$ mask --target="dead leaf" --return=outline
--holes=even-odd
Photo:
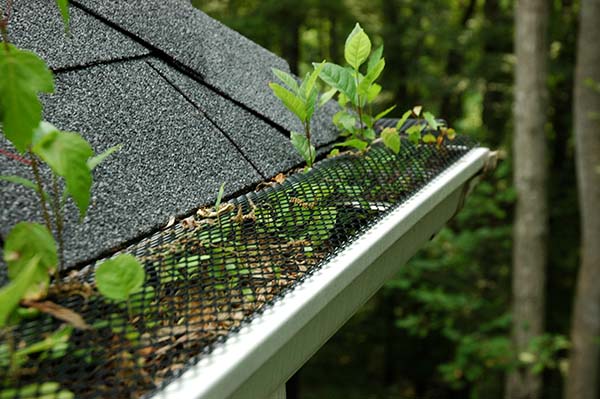
[[[281,173],[280,173],[274,177],[273,180],[274,181],[280,184],[282,184],[286,179],[286,178],[285,174]]]
[[[165,226],[164,229],[166,229],[174,225],[175,221],[175,216],[171,215],[173,216],[170,216],[168,222]]]
[[[33,301],[23,301],[23,305],[27,307],[33,308],[50,315],[58,319],[66,322],[78,329],[85,330],[90,329],[90,327],[79,314],[67,308],[50,301],[37,302]]]

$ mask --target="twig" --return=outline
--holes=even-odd
[[[60,195],[58,185],[58,181],[56,176],[53,172],[52,176],[53,194],[53,199],[52,203],[54,216],[55,220],[56,232],[59,249],[59,266],[56,273],[55,277],[58,282],[58,272],[63,269],[64,255],[64,250],[63,229],[64,225],[63,220],[63,216],[60,201]]]
[[[38,193],[42,210],[43,215],[46,226],[50,232],[52,232],[50,216],[47,207],[46,200],[44,196],[44,189],[39,171],[37,160],[34,154],[30,151],[29,151],[32,169],[38,188]]]

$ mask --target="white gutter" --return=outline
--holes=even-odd
[[[398,207],[310,277],[218,347],[160,392],[153,398],[170,399],[199,398],[210,399],[238,398],[243,399],[286,398],[281,387],[415,252],[453,216],[460,207],[471,179],[484,169],[490,155],[489,149],[477,148],[467,153],[410,199]]]

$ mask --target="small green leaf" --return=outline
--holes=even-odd
[[[19,303],[26,295],[32,284],[35,284],[40,257],[36,256],[28,261],[17,276],[8,284],[0,289],[0,327],[4,327],[12,313],[17,308]]]
[[[338,65],[330,63],[326,63],[319,76],[325,83],[341,92],[350,101],[356,106],[356,89],[357,91],[355,80],[350,71]]]
[[[316,156],[316,152],[314,146],[308,142],[308,140],[305,135],[296,132],[292,132],[290,137],[292,144],[304,159],[309,167],[312,167],[313,163]]]
[[[448,128],[446,131],[447,136],[449,140],[454,140],[456,136],[456,131],[452,128]]]
[[[357,121],[355,117],[348,113],[344,111],[340,111],[339,115],[336,119],[335,124],[348,131],[352,131],[355,129]]]
[[[439,125],[435,117],[432,113],[428,112],[424,112],[423,115],[424,118],[427,122],[431,128],[431,129],[436,130],[438,129]]]
[[[87,210],[89,203],[92,180],[91,172],[86,161],[93,155],[92,149],[88,142],[76,133],[54,130],[43,137],[33,146],[33,151],[50,166],[53,172],[65,179],[67,189],[80,211],[80,216],[83,217]]]
[[[376,135],[375,131],[371,128],[366,128],[368,129],[364,129],[363,133],[363,137],[370,141],[374,140],[376,136]]]
[[[312,117],[315,110],[316,105],[318,97],[318,90],[312,90],[312,91],[310,95],[306,100],[305,104],[306,118],[307,121],[310,121]]]
[[[405,112],[397,123],[396,125],[396,129],[399,131],[402,131],[402,129],[404,126],[404,125],[408,119],[411,115],[412,114],[412,110],[409,110]]]
[[[8,267],[8,275],[11,280],[15,280],[23,270],[26,265],[34,258],[39,257],[38,266],[35,276],[35,284],[30,287],[26,294],[27,299],[35,299],[44,296],[49,282],[49,273],[52,273],[56,268],[58,263],[58,259],[55,241],[51,234],[45,226],[36,223],[26,222],[21,222],[14,226],[6,238],[4,246],[4,259]]]
[[[375,122],[376,121],[386,116],[390,112],[396,108],[396,105],[394,105],[381,112],[374,117]]]
[[[313,63],[314,70],[310,74],[309,73],[302,83],[301,89],[300,89],[303,94],[304,98],[312,97],[312,93],[318,78],[325,65],[326,61],[319,63]]]
[[[382,86],[376,83],[373,83],[369,88],[367,92],[367,101],[370,102],[374,101],[382,90]]]
[[[399,154],[401,143],[399,134],[397,130],[392,128],[387,128],[382,131],[381,136],[384,145],[394,152],[395,154]]]
[[[280,85],[276,83],[269,83],[269,88],[270,86],[274,93],[290,111],[294,113],[302,122],[306,122],[306,115],[305,104],[303,100],[295,94],[286,89]]]
[[[367,73],[360,83],[358,87],[358,91],[361,96],[368,96],[368,91],[372,83],[379,77],[385,66],[385,60],[381,59],[373,68],[372,70]]]
[[[322,94],[319,100],[319,105],[320,107],[324,105],[329,101],[330,101],[333,96],[337,93],[337,89],[333,88],[329,90]]]
[[[422,141],[427,144],[436,143],[437,140],[436,137],[432,134],[429,133],[424,135],[423,134]]]
[[[417,124],[408,128],[406,131],[409,137],[409,139],[413,144],[417,145],[421,139],[421,134],[423,126],[419,124]]]
[[[121,150],[122,146],[121,144],[118,144],[91,158],[86,161],[87,165],[90,170],[92,170],[101,163],[107,158],[114,153]]]
[[[70,17],[69,12],[69,0],[56,0],[57,5],[61,13],[65,29],[65,32],[69,32],[69,21]]]
[[[366,148],[367,148],[368,144],[367,142],[359,139],[350,139],[350,140],[343,141],[345,142],[335,144],[334,147],[350,147],[355,148],[362,151]]]
[[[218,193],[214,207],[215,211],[218,211],[221,204],[222,199],[224,192],[224,190],[225,182],[223,182],[220,187]]]
[[[101,294],[107,298],[119,301],[127,300],[132,294],[140,290],[145,280],[145,273],[143,268],[139,262],[134,256],[127,254],[121,254],[114,258],[107,260],[97,267],[95,279],[97,287]]]
[[[293,93],[298,94],[299,92],[299,87],[297,82],[295,78],[291,75],[284,71],[280,70],[276,68],[272,68],[271,70]]]
[[[366,61],[371,51],[371,43],[368,36],[358,23],[357,23],[347,39],[345,45],[344,55],[347,62],[350,65],[356,70]]]
[[[368,73],[372,70],[382,57],[383,51],[383,45],[381,45],[373,52],[369,58],[368,66],[367,69],[367,73]]]

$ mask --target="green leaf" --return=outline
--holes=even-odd
[[[65,32],[69,32],[69,21],[70,17],[69,12],[69,0],[56,0],[57,5],[60,11],[63,21],[65,29]]]
[[[293,92],[296,94],[300,93],[299,92],[299,87],[297,82],[295,78],[290,74],[284,71],[280,70],[276,68],[271,68],[272,72]]]
[[[97,287],[101,294],[107,298],[119,301],[127,300],[131,294],[139,291],[144,282],[145,276],[144,269],[136,258],[129,254],[122,254],[104,262],[97,268],[95,278]]]
[[[93,157],[88,159],[86,163],[89,169],[92,170],[101,163],[107,158],[114,153],[121,150],[122,146],[121,144],[118,144]]]
[[[31,285],[35,283],[40,257],[36,256],[28,261],[21,271],[12,282],[0,289],[0,327],[5,326],[12,312],[17,308],[19,303],[30,289]]]
[[[437,139],[436,138],[433,134],[427,133],[429,134],[425,134],[422,138],[422,141],[427,144],[436,143]]]
[[[336,94],[338,90],[334,88],[331,88],[331,89],[322,94],[319,100],[319,105],[320,107],[324,105],[329,101],[330,101],[332,97]]]
[[[221,203],[224,192],[224,190],[225,182],[223,182],[220,187],[218,193],[214,207],[215,211],[218,211]]]
[[[73,393],[66,389],[60,389],[60,386],[58,382],[46,382],[42,383],[34,383],[18,388],[9,388],[0,390],[0,399],[10,399],[14,398],[33,399],[71,399],[75,397]]]
[[[54,130],[43,137],[33,146],[33,151],[50,166],[53,172],[65,179],[67,190],[79,209],[81,218],[85,215],[89,203],[92,180],[91,172],[86,161],[93,155],[92,149],[88,142],[76,133]]]
[[[9,44],[8,49],[4,46],[0,46],[0,97],[0,115],[2,115],[2,122],[4,134],[13,144],[17,150],[23,153],[31,143],[34,131],[40,122],[42,113],[42,106],[37,96],[39,92],[52,92],[54,88],[52,74],[42,59],[32,52],[19,49]]]
[[[412,114],[412,110],[409,110],[405,112],[397,123],[396,125],[396,129],[399,131],[402,131],[402,128],[408,119],[411,115]]]
[[[446,131],[447,136],[449,140],[454,140],[456,136],[456,131],[452,128],[448,128]]]
[[[355,80],[350,71],[338,65],[330,63],[326,63],[319,76],[325,83],[341,92],[349,100],[356,106],[356,89],[357,91]]]
[[[359,139],[350,139],[350,140],[343,141],[345,142],[335,144],[334,147],[350,147],[355,148],[362,151],[366,148],[367,148],[368,144],[367,142]]]
[[[378,96],[382,89],[381,85],[377,84],[378,83],[373,83],[369,88],[367,92],[367,101],[370,102],[374,101],[377,96]]]
[[[358,23],[357,23],[347,39],[345,45],[344,55],[347,62],[350,65],[356,70],[367,60],[371,50],[371,44],[370,39]]]
[[[408,128],[406,131],[409,137],[408,137],[411,142],[416,145],[418,144],[421,139],[421,134],[423,126],[419,124],[417,124]]]
[[[58,263],[58,259],[55,241],[51,234],[45,226],[36,223],[26,222],[21,222],[14,226],[6,238],[4,246],[4,259],[8,267],[8,275],[11,280],[16,279],[30,261],[35,258],[39,258],[38,265],[35,276],[35,285],[31,286],[26,295],[27,299],[37,299],[45,295],[49,280],[49,273],[52,273],[56,268]]]
[[[333,122],[338,128],[346,130],[351,132],[355,130],[357,121],[355,117],[351,114],[344,110],[337,112],[333,117]]]
[[[274,94],[280,99],[285,106],[299,118],[301,122],[306,122],[306,117],[305,102],[299,97],[295,94],[286,89],[280,85],[276,83],[269,83],[269,87],[273,90]]]
[[[368,96],[368,90],[372,83],[379,77],[385,66],[385,60],[381,59],[373,68],[371,71],[370,70],[361,81],[358,87],[358,91],[361,96]]]
[[[369,73],[381,59],[382,58],[383,50],[383,45],[381,45],[373,52],[369,58],[369,60],[367,69],[367,73]]]
[[[399,134],[397,130],[391,128],[387,128],[382,131],[381,136],[383,142],[385,146],[391,150],[396,154],[398,154],[400,150],[401,143]]]
[[[435,117],[432,113],[428,112],[424,112],[423,115],[424,118],[427,122],[431,128],[431,129],[436,130],[438,129],[439,125]]]
[[[306,136],[302,134],[296,132],[292,132],[290,137],[292,144],[304,159],[309,167],[312,167],[316,154],[315,148],[309,142]]]
[[[381,112],[374,117],[375,122],[376,121],[384,117],[390,112],[396,108],[396,105],[394,105]]]
[[[312,92],[315,86],[317,80],[319,76],[325,65],[325,61],[318,64],[313,62],[314,70],[309,74],[307,76],[302,83],[301,89],[300,89],[302,93],[304,98],[309,98],[313,96]]]
[[[316,90],[312,90],[311,94],[306,100],[305,106],[306,114],[306,121],[310,121],[313,115],[318,97],[318,91]]]

